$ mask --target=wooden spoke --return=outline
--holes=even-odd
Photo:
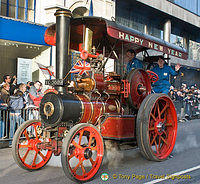
[[[92,158],[90,157],[89,159],[92,165],[93,166],[95,162],[94,162]]]
[[[160,154],[161,142],[161,136],[159,135],[158,150]]]
[[[77,144],[81,145],[82,135],[83,137],[84,130],[81,130],[79,134],[79,143]]]
[[[157,136],[157,132],[150,144],[152,147],[152,145],[155,140]]]
[[[39,151],[38,153],[42,158],[45,162],[46,158],[43,154],[43,153]]]
[[[155,129],[156,128],[153,127],[149,128],[149,131],[154,131]]]
[[[24,134],[27,140],[31,140],[30,139],[28,135],[26,128],[24,131]]]
[[[29,145],[23,145],[19,144],[19,149],[22,148],[31,148],[31,146]]]
[[[81,163],[81,168],[83,172],[83,175],[87,174],[86,173],[86,171],[83,165],[83,163]]]
[[[72,143],[76,148],[82,149],[82,146],[78,144],[73,140]]]
[[[80,160],[78,164],[77,163],[76,167],[72,170],[75,174],[78,168],[82,163],[83,161]]]
[[[97,150],[97,146],[93,147],[90,147],[91,150]]]
[[[168,142],[161,136],[160,136],[163,141],[163,143],[164,141],[167,146],[168,144]]]
[[[38,133],[37,132],[36,125],[33,125],[34,127],[36,139],[38,139]]]
[[[68,156],[68,160],[69,160],[75,156],[76,155],[72,154]]]
[[[158,146],[156,141],[155,139],[154,144],[155,142],[156,152],[159,153],[158,150],[157,146]]]
[[[167,134],[166,131],[163,131],[163,132],[166,136],[167,138]]]
[[[161,114],[161,117],[162,115],[169,106],[166,104],[162,110],[160,114]]]
[[[37,158],[38,152],[36,151],[33,161],[32,165],[35,166],[36,164],[36,160]]]
[[[89,148],[91,145],[93,136],[90,134],[90,136],[88,144]]]
[[[155,114],[150,113],[150,116],[154,119],[152,120],[157,121],[154,115]]]
[[[173,126],[172,123],[168,123],[164,125],[167,127],[172,126]]]
[[[158,118],[161,119],[161,116],[159,104],[157,106]],[[158,103],[158,102],[157,101],[157,103]]]
[[[22,160],[24,163],[30,150],[28,149],[22,159]]]

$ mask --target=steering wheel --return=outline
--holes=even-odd
[[[157,74],[154,72],[149,70],[145,71],[148,73],[149,78],[152,83],[153,83],[157,82],[159,78]]]

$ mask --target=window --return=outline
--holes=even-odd
[[[178,5],[196,14],[200,15],[200,0],[169,0],[169,1]]]
[[[1,15],[18,19],[35,22],[35,10],[36,0],[0,0],[1,4],[0,5],[1,6],[0,11],[0,15]]]

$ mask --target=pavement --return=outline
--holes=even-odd
[[[86,183],[93,183],[97,184],[106,183],[106,184],[121,183],[125,184],[128,183],[146,183],[150,184],[157,183],[187,183],[200,184],[200,133],[199,135],[200,127],[200,120],[198,119],[178,124],[178,129],[177,140],[174,149],[170,158],[163,162],[157,162],[149,161],[142,157],[138,148],[121,151],[117,153],[108,152],[108,153],[99,171],[92,181]],[[11,148],[6,148],[4,149],[0,149],[0,183],[13,184],[61,184],[65,183],[70,184],[74,183],[66,177],[61,167],[60,157],[52,157],[50,161],[46,167],[38,171],[30,172],[19,168],[14,161],[11,154]],[[104,173],[109,174],[109,178],[106,182],[101,180],[101,176]],[[185,178],[182,178],[177,179],[179,175]],[[170,176],[172,173],[174,176]]]

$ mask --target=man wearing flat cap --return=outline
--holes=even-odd
[[[169,81],[169,77],[170,75],[174,76],[179,74],[176,72],[178,72],[180,68],[180,64],[177,64],[175,67],[175,71],[169,66],[165,63],[165,59],[169,59],[170,58],[165,58],[162,55],[158,57],[157,67],[156,65],[152,70],[154,72],[158,75],[159,78],[158,81],[153,84],[153,89],[155,93],[163,93],[168,94],[171,85]]]

